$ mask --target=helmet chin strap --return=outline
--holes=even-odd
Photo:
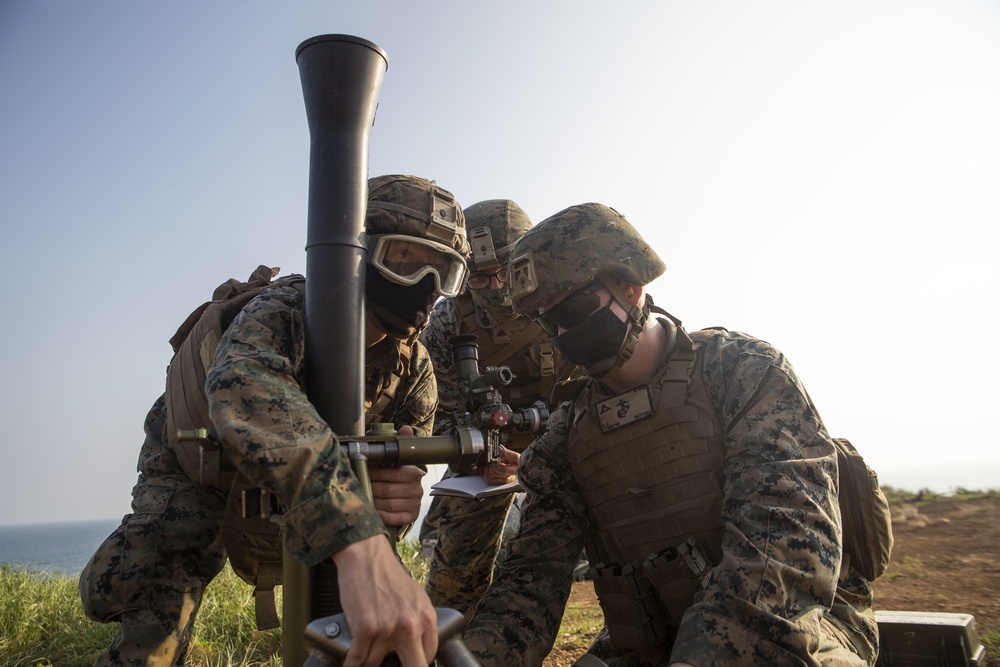
[[[598,276],[598,280],[608,289],[614,300],[626,311],[629,323],[627,333],[617,354],[588,367],[583,368],[583,372],[587,375],[598,379],[619,368],[634,354],[636,344],[649,316],[649,299],[644,297],[642,306],[632,304],[627,294],[620,287],[617,280],[609,276]]]

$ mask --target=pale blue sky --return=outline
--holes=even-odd
[[[265,263],[304,272],[309,139],[294,52],[301,41],[325,32],[355,34],[379,44],[390,56],[370,149],[370,173],[411,173],[436,179],[467,205],[485,198],[512,197],[537,221],[571,204],[596,200],[621,210],[659,251],[669,269],[651,288],[657,302],[693,328],[718,325],[751,333],[778,345],[792,360],[833,433],[851,438],[890,485],[1000,487],[1000,443],[993,427],[1000,398],[1000,365],[986,336],[998,326],[995,229],[1000,213],[1000,4],[970,0],[788,1],[506,2],[170,2],[4,0],[0,6],[0,258],[9,280],[0,334],[0,524],[118,517],[128,511],[145,411],[162,390],[172,331],[218,283]]]

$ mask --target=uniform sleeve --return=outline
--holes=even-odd
[[[437,541],[428,567],[426,590],[434,605],[458,610],[470,618],[476,604],[483,596],[490,582],[505,523],[514,494],[506,494],[481,500],[443,496],[434,496],[424,521],[437,530]]]
[[[498,666],[539,665],[553,646],[572,584],[572,572],[583,546],[587,524],[585,503],[573,479],[565,449],[570,404],[563,404],[550,418],[547,431],[522,454],[519,477],[526,496],[522,509],[520,531],[511,543],[509,556],[499,567],[464,636],[465,643],[484,665]]]
[[[808,656],[818,643],[822,614],[833,602],[841,558],[839,509],[836,488],[837,466],[835,448],[815,408],[785,357],[768,344],[733,332],[714,338],[706,347],[704,372],[724,428],[726,449],[723,554],[703,593],[684,615],[671,658],[696,665],[725,664],[799,665],[808,663]]]
[[[293,288],[277,288],[263,292],[242,311],[221,340],[207,374],[206,387],[211,418],[226,451],[243,474],[262,487],[276,494],[285,510],[288,549],[299,560],[310,567],[358,540],[386,532],[373,505],[368,501],[351,470],[344,450],[308,400],[302,386],[304,343],[302,296]]]
[[[462,406],[462,399],[458,389],[458,381],[454,371],[454,357],[450,340],[461,333],[456,301],[449,299],[441,299],[435,306],[426,328],[421,332],[419,340],[427,350],[431,360],[437,383],[438,401],[435,429],[435,434],[446,434],[452,426],[450,413]]]

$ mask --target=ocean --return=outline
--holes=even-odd
[[[9,565],[21,566],[33,571],[50,572],[72,577],[78,576],[97,547],[119,525],[120,519],[4,526],[0,526],[0,566]],[[987,462],[974,466],[962,464],[943,464],[932,467],[926,466],[878,468],[879,478],[882,484],[914,492],[924,489],[946,494],[952,493],[959,488],[984,490],[1000,488],[1000,462]],[[417,539],[421,523],[429,506],[430,498],[425,495],[418,521],[407,538]],[[434,466],[425,479],[425,487],[441,478],[441,471]]]
[[[0,526],[0,566],[22,567],[34,572],[45,572],[72,577],[78,576],[99,545],[120,523],[119,519],[105,520]],[[417,524],[408,536],[415,538],[427,507],[422,508]]]
[[[99,545],[120,524],[120,519],[107,520],[0,526],[0,566],[10,566],[22,567],[35,572],[43,572],[73,577],[78,576]]]

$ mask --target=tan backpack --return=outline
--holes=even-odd
[[[231,279],[222,284],[214,291],[212,299],[195,309],[187,318],[170,340],[174,355],[167,370],[166,391],[167,417],[167,440],[172,446],[182,467],[192,480],[228,491],[233,481],[233,469],[227,465],[216,444],[216,433],[209,417],[205,388],[206,374],[222,335],[243,308],[266,288],[273,285],[294,285],[304,291],[305,277],[295,274],[272,281],[279,269],[260,265],[245,282]],[[178,439],[178,431],[194,431],[205,428],[208,437]]]
[[[834,438],[838,456],[839,480],[839,499],[842,521],[844,564],[841,571],[852,565],[869,581],[873,581],[885,573],[889,563],[893,541],[890,509],[886,498],[879,485],[877,475],[867,464],[850,442],[843,438]]]
[[[206,375],[221,337],[243,308],[269,286],[291,285],[304,293],[306,279],[297,273],[274,280],[279,269],[260,265],[245,282],[233,278],[216,288],[211,299],[192,312],[169,341],[175,353],[168,368],[166,386],[167,420],[167,438],[185,472],[192,481],[216,487],[229,494],[222,535],[231,566],[238,576],[255,587],[257,625],[261,629],[277,627],[279,623],[274,601],[274,587],[281,584],[282,550],[280,526],[268,518],[269,506],[249,513],[244,506],[249,498],[259,501],[260,495],[249,480],[239,474],[222,451],[209,416],[205,385]],[[188,437],[178,438],[178,432],[186,432]]]

